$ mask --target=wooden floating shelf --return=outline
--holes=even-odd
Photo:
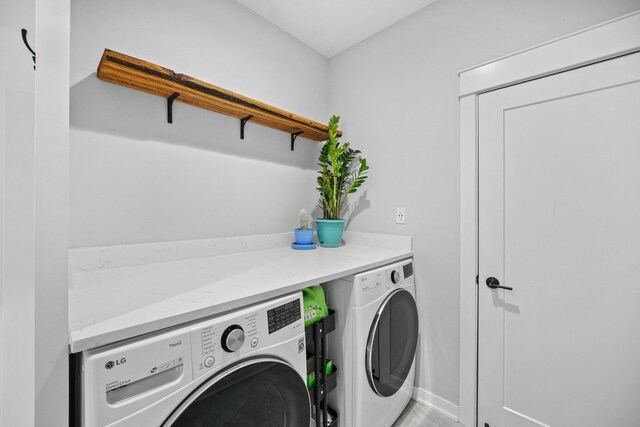
[[[168,100],[168,121],[172,122],[171,115],[173,100],[241,119],[241,137],[244,137],[244,126],[247,121],[283,131],[291,134],[292,150],[295,137],[299,136],[316,141],[325,141],[328,137],[328,126],[288,112],[186,75],[181,74],[149,62],[107,49],[105,49],[97,71],[98,78],[106,81],[160,96]]]

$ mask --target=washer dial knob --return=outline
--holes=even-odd
[[[399,272],[396,270],[392,270],[391,275],[391,280],[393,284],[397,284],[399,282],[400,278]]]
[[[221,343],[223,348],[226,352],[234,352],[240,349],[243,344],[245,339],[245,335],[244,331],[242,327],[238,325],[231,325],[223,332],[222,337]]]

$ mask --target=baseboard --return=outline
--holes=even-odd
[[[420,403],[430,407],[457,422],[459,421],[459,407],[452,403],[428,391],[418,387],[414,387],[413,399]]]

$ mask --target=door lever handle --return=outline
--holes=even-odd
[[[494,277],[489,277],[486,281],[486,285],[491,288],[495,289],[499,288],[509,290],[513,290],[513,288],[505,286],[500,285],[500,284],[499,280]]]

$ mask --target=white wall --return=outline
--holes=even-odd
[[[330,110],[343,115],[343,129],[354,146],[361,148],[371,164],[371,174],[366,193],[351,224],[350,230],[414,235],[417,295],[421,318],[421,338],[417,379],[422,392],[418,395],[455,415],[458,399],[459,341],[459,144],[458,71],[638,9],[640,5],[638,0],[603,1],[599,0],[492,0],[474,1],[449,0],[437,2],[332,59],[329,64]],[[394,224],[395,207],[406,207],[406,226]]]
[[[3,0],[0,4],[0,50],[3,56],[0,68],[0,185],[0,325],[0,426],[68,426],[68,285],[67,281],[68,245],[68,175],[69,91],[69,0],[49,0],[26,1]],[[20,28],[28,29],[27,39],[37,54],[37,71],[34,71],[31,56],[21,42]]]
[[[21,27],[27,29],[29,43],[35,43],[36,23],[36,1],[1,0],[0,5],[0,50],[3,59],[0,68],[0,426],[23,426],[34,425],[35,413],[34,403],[35,399],[35,283],[34,186],[35,172],[34,162],[35,140],[35,77],[31,55],[25,52],[20,36]]]
[[[312,210],[316,204],[315,165],[320,144],[299,137],[294,152],[290,151],[290,135],[248,122],[244,140],[239,139],[239,120],[175,102],[174,107],[174,124],[166,123],[166,101],[158,97],[98,80],[95,73],[103,49],[108,48],[158,64],[320,122],[327,122],[327,59],[234,1],[218,0],[159,1],[127,0],[72,0],[71,78],[70,237],[72,247],[191,239],[288,231],[295,227],[299,209]]]
[[[36,0],[36,13],[37,35],[36,45],[37,60],[35,110],[36,123],[35,130],[35,261],[36,265],[35,276],[35,426],[68,426],[68,263],[69,219],[68,214],[69,186],[69,95],[68,89],[70,60],[70,0]]]

